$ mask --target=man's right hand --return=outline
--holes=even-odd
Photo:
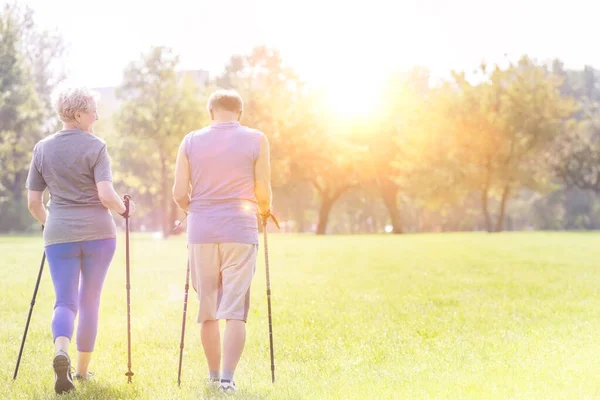
[[[266,211],[268,212],[260,212],[259,215],[261,222],[264,225],[266,225],[268,221],[269,216],[271,215],[270,211]]]
[[[267,213],[259,213],[263,226],[266,226],[269,218],[271,218],[275,224],[278,229],[280,229],[279,223],[278,222],[275,216],[269,211],[265,212]]]

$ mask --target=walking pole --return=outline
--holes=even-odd
[[[13,380],[16,380],[24,347],[33,310],[42,275],[45,261],[46,257],[45,251],[44,251],[36,283],[32,299],[26,324],[24,333],[21,344],[15,369],[13,377]],[[44,228],[42,225],[42,232]]]
[[[268,246],[267,235],[267,224],[268,218],[272,218],[274,222],[278,229],[280,228],[277,219],[270,212],[266,215],[262,215],[263,230],[264,236],[265,258],[266,277],[267,291],[268,313],[269,332],[270,350],[271,369],[272,383],[276,382],[275,381],[275,371],[273,341],[272,324],[271,301],[270,277],[269,270]]]
[[[190,272],[189,255],[188,257],[185,288],[184,302],[183,315],[181,336],[180,345],[179,363],[178,374],[178,385],[180,388],[181,380],[181,374],[183,354],[184,344],[185,331],[186,317],[188,298]]]
[[[132,377],[134,374],[131,370],[131,340],[130,307],[130,246],[129,248],[130,241],[129,232],[130,234],[129,221],[129,216],[130,202],[131,196],[125,194],[124,198],[124,202],[126,209],[124,216],[126,224],[126,279],[127,301],[127,323],[128,345],[128,372],[125,374],[128,378],[128,383],[132,383]]]

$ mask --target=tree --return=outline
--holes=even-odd
[[[411,135],[410,131],[415,129],[415,122],[423,109],[422,105],[429,91],[429,72],[426,68],[415,67],[405,73],[397,73],[391,76],[387,83],[383,98],[384,103],[376,125],[369,121],[362,126],[358,125],[361,132],[354,136],[358,142],[367,145],[376,183],[389,214],[392,226],[392,233],[401,234],[403,230],[397,203],[399,193],[406,185],[407,179],[404,179],[403,166],[410,161],[405,159],[407,152],[402,147],[402,136]]]
[[[122,99],[123,103],[116,116],[116,127],[123,137],[117,154],[122,173],[127,175],[122,178],[125,183],[136,188],[142,195],[149,194],[155,209],[160,210],[154,217],[161,220],[163,237],[169,236],[178,213],[176,204],[172,201],[171,190],[174,165],[178,147],[185,134],[202,127],[208,120],[200,99],[199,89],[191,79],[177,74],[178,57],[168,48],[154,47],[139,60],[130,64],[125,70],[122,84],[118,90],[118,97]]]
[[[5,230],[22,230],[29,224],[24,199],[24,187],[32,149],[34,145],[41,137],[41,130],[44,114],[43,106],[31,81],[31,72],[20,50],[20,42],[19,33],[21,29],[19,21],[14,14],[14,8],[6,6],[0,16],[0,94],[0,162],[0,212],[3,216],[3,224],[0,229]]]
[[[311,122],[316,122],[307,111],[306,100],[307,93],[303,83],[292,69],[285,66],[278,51],[264,47],[256,47],[249,54],[232,56],[222,75],[215,80],[217,86],[236,89],[243,97],[245,105],[242,123],[262,131],[269,139],[271,146],[271,156],[274,193],[278,195],[274,200],[274,205],[282,205],[283,201],[279,195],[285,193],[291,209],[291,214],[296,220],[296,226],[299,231],[305,231],[305,208],[311,203],[310,198],[313,194],[311,187],[317,180],[323,182],[321,178],[314,178],[308,171],[313,169],[306,167],[307,159],[325,161],[327,160],[311,152],[315,146]],[[319,230],[324,232],[331,205],[329,199],[321,211]],[[339,196],[333,193],[334,201]],[[321,186],[314,190],[323,190]]]
[[[34,11],[28,7],[22,8],[16,5],[10,6],[11,12],[17,22],[20,52],[29,68],[35,90],[43,105],[44,113],[44,129],[46,134],[57,130],[59,122],[51,103],[51,93],[60,81],[64,80],[65,76],[62,65],[65,48],[62,37],[58,33],[46,30],[41,30],[36,27],[34,20]]]
[[[293,137],[301,132],[294,131],[293,115],[302,95],[303,84],[292,69],[284,65],[280,53],[276,50],[261,46],[253,49],[249,54],[232,56],[223,73],[215,79],[215,85],[220,88],[233,89],[239,92],[244,101],[244,110],[242,121],[245,125],[260,130],[268,137],[271,148],[271,159],[273,174],[273,187],[281,187],[289,181],[289,154],[290,146],[296,143]]]
[[[578,102],[579,108],[573,119],[566,124],[563,134],[556,139],[554,150],[548,154],[556,176],[568,187],[574,187],[585,190],[590,190],[600,194],[600,107],[598,102],[600,98],[600,88],[597,84],[597,72],[591,67],[586,65],[582,71],[569,71],[562,69],[554,68],[562,77],[566,77],[566,81],[563,85],[562,90],[573,95]],[[555,65],[560,63],[555,60]]]
[[[470,190],[476,190],[480,193],[483,217],[488,231],[502,231],[508,198],[521,188],[540,190],[548,186],[551,168],[544,162],[546,153],[563,128],[563,123],[576,109],[572,99],[562,96],[559,90],[562,81],[545,68],[536,64],[527,57],[522,57],[518,63],[503,69],[497,66],[489,72],[486,65],[481,65],[482,83],[472,85],[463,74],[454,74],[454,84],[457,90],[456,107],[450,107],[450,133],[455,141],[454,156],[460,161],[459,172],[463,183]],[[500,206],[494,228],[489,207],[491,198],[497,198]]]
[[[387,123],[380,129],[393,129],[397,132],[394,137],[393,148],[395,153],[390,164],[390,172],[404,206],[403,229],[409,229],[409,223],[415,231],[442,229],[445,224],[450,222],[444,217],[449,214],[456,215],[463,212],[464,203],[472,204],[472,189],[465,185],[462,168],[463,163],[460,157],[460,147],[456,139],[461,128],[455,122],[458,92],[448,81],[437,87],[428,87],[427,80],[414,78],[408,81],[400,75],[400,84],[390,86],[398,98],[394,101],[387,100],[393,107],[386,118]],[[414,82],[421,82],[416,88]],[[466,215],[461,222],[468,220]],[[382,146],[383,150],[391,146]],[[456,226],[462,226],[457,221]]]
[[[293,126],[289,131],[297,133],[287,136],[288,152],[290,163],[290,175],[300,181],[305,180],[312,184],[319,196],[320,200],[316,233],[320,235],[326,233],[330,213],[336,201],[347,191],[358,186],[373,174],[368,158],[366,147],[351,142],[348,137],[344,137],[345,127],[337,125],[336,121],[329,119],[325,108],[320,102],[318,93],[306,94],[302,100],[296,104],[295,113],[290,122]]]
[[[600,115],[597,111],[589,114],[587,120],[581,121],[571,121],[568,131],[558,141],[554,151],[551,155],[554,162],[554,170],[557,176],[569,187],[575,187],[600,193]]]

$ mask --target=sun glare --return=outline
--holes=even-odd
[[[326,102],[334,114],[343,118],[364,117],[373,114],[376,110],[379,100],[379,86],[374,81],[360,81],[350,79],[328,84],[326,90]]]

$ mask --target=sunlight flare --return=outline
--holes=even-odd
[[[378,86],[370,82],[356,82],[352,84],[348,84],[348,82],[334,82],[326,89],[326,103],[337,116],[344,117],[361,117],[368,116],[374,113],[378,105],[380,93]]]

